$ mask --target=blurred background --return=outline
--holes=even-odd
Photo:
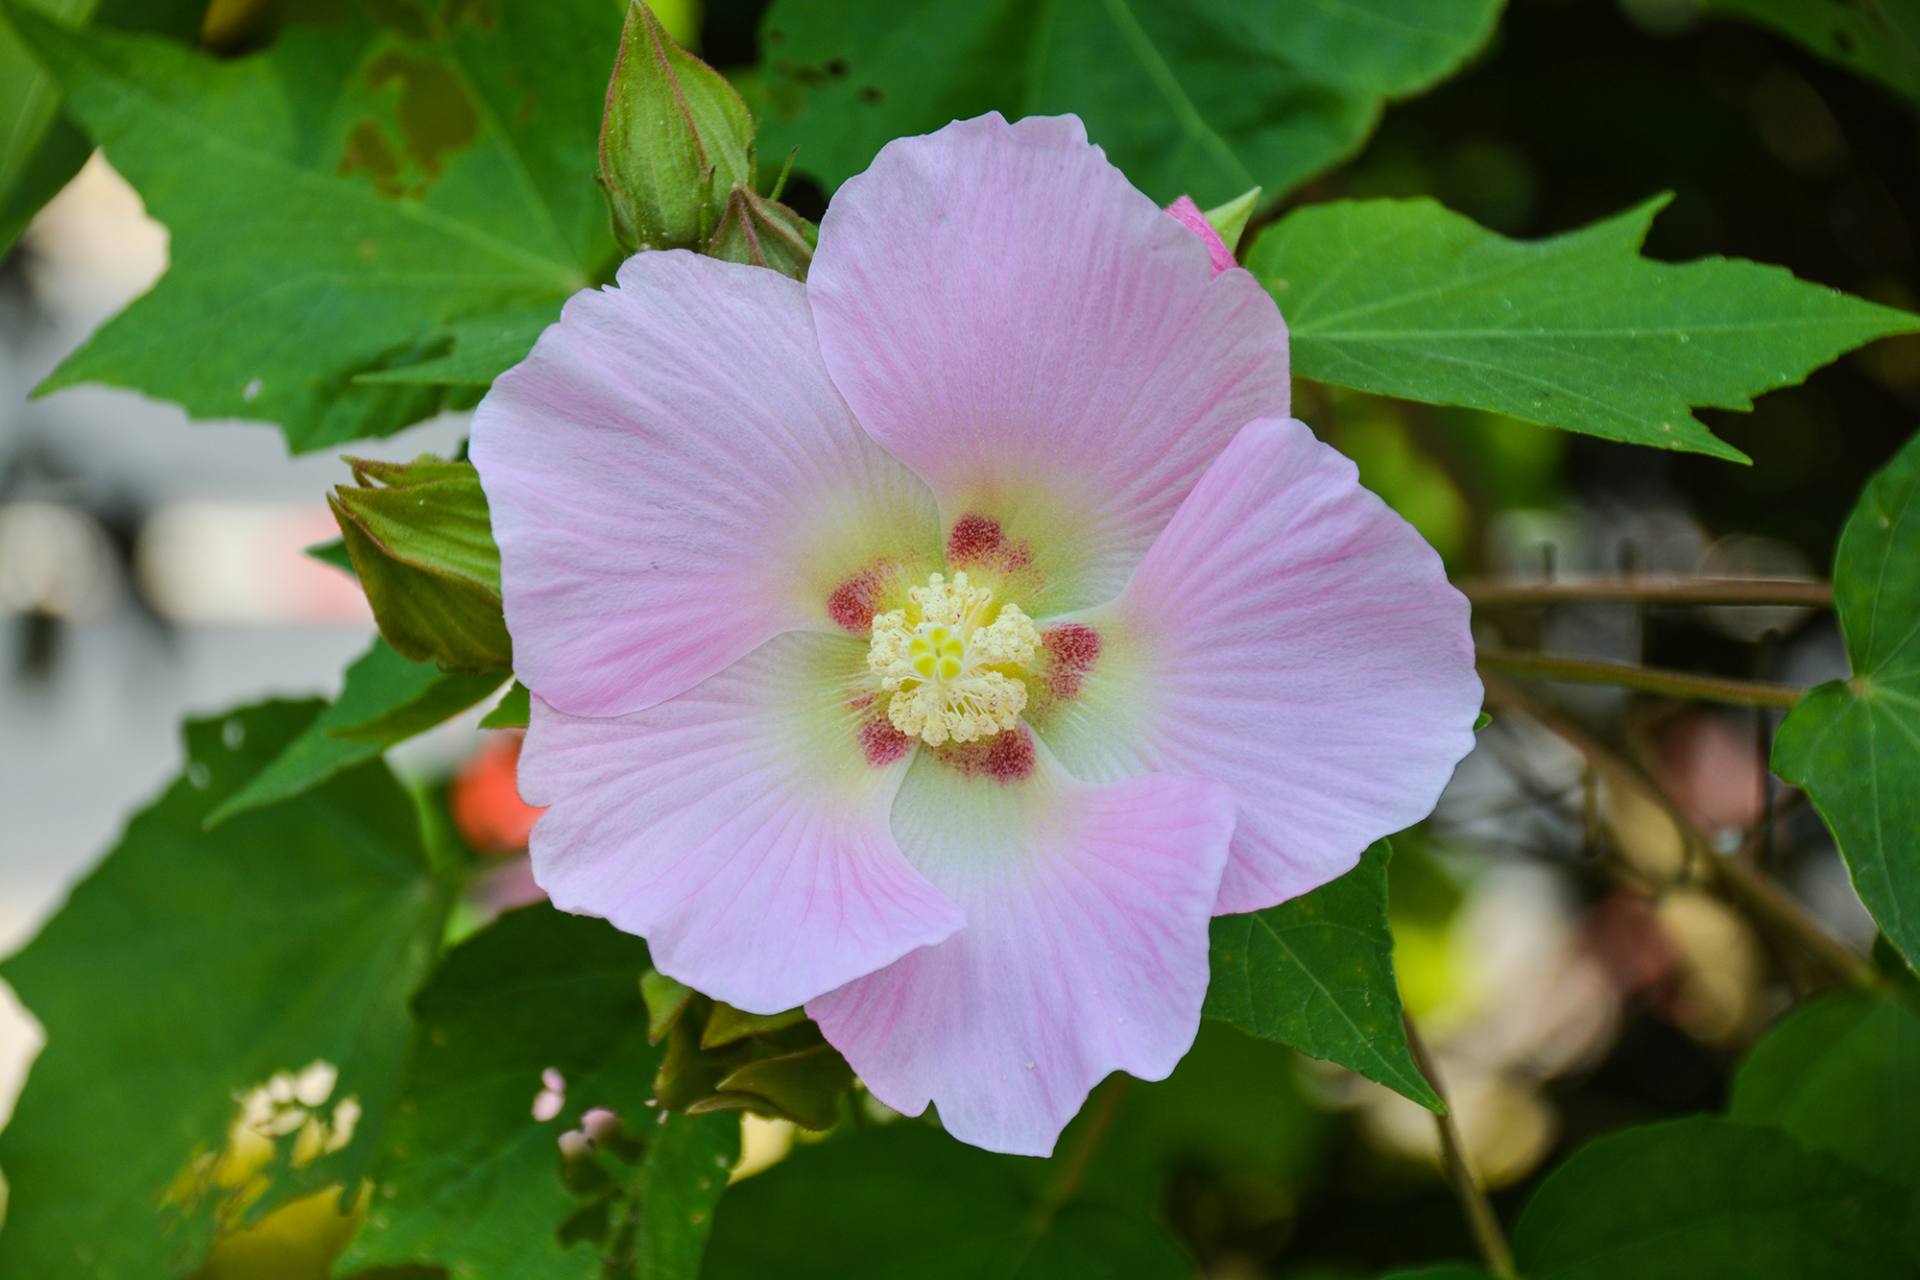
[[[288,459],[279,433],[255,425],[188,422],[176,408],[96,387],[29,401],[35,382],[166,267],[167,234],[97,156],[0,264],[0,953],[20,945],[178,763],[178,720],[270,694],[328,694],[373,633],[362,596],[345,577],[302,553],[335,532],[321,495],[347,473],[332,453]],[[1649,796],[1600,784],[1587,760],[1525,714],[1496,714],[1432,821],[1399,844],[1392,874],[1398,972],[1459,1111],[1472,1156],[1509,1212],[1543,1164],[1593,1132],[1720,1103],[1732,1061],[1807,974],[1718,899],[1690,886],[1680,829]],[[1362,156],[1293,199],[1429,194],[1497,231],[1526,238],[1566,230],[1670,189],[1647,252],[1663,259],[1741,255],[1895,306],[1915,306],[1920,157],[1912,108],[1761,29],[1699,15],[1687,0],[1513,0],[1492,45],[1461,77],[1392,109]],[[1607,444],[1481,414],[1415,406],[1302,383],[1299,411],[1441,550],[1456,578],[1533,579],[1628,572],[1821,578],[1858,489],[1920,419],[1920,340],[1880,342],[1741,414],[1702,414],[1753,466]],[[1097,1177],[1154,1202],[1216,1275],[1336,1276],[1318,1258],[1383,1265],[1471,1251],[1452,1198],[1432,1170],[1433,1127],[1423,1111],[1353,1077],[1213,1026],[1172,1082],[1136,1088]],[[1834,931],[1863,948],[1873,935],[1817,818],[1764,768],[1776,715],[1536,682],[1526,694],[1640,764],[1694,827],[1778,877]],[[1559,652],[1807,685],[1845,672],[1831,615],[1804,609],[1659,608],[1598,604],[1500,612],[1481,619],[1488,637]],[[498,900],[524,894],[525,813],[511,790],[512,740],[482,740],[475,713],[403,748],[397,763],[445,801],[467,841],[501,856]],[[724,70],[753,64],[760,2],[712,0],[703,8],[658,6]],[[10,1105],[38,1032],[8,996],[0,1010],[0,1118]],[[351,451],[396,460],[457,447],[465,423],[451,416]],[[1259,1079],[1259,1115],[1219,1115],[1214,1085]],[[816,218],[824,202],[800,181],[787,200]]]

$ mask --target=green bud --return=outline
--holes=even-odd
[[[738,184],[730,191],[720,222],[702,249],[707,254],[727,261],[767,267],[804,281],[813,255],[815,231],[810,222],[776,200],[758,194],[745,184]]]
[[[432,660],[448,671],[503,672],[511,666],[511,649],[501,607],[498,549],[492,538],[487,502],[472,464],[424,456],[408,464],[349,459],[357,484],[339,486],[327,497],[357,575],[382,633],[395,650],[414,661]]]
[[[724,1111],[745,1111],[790,1120],[805,1128],[821,1131],[832,1127],[839,1117],[839,1099],[853,1083],[853,1073],[843,1057],[830,1045],[824,1043],[791,1053],[752,1061],[721,1078],[710,1096],[686,1107],[688,1114],[696,1115]]]
[[[1239,242],[1262,193],[1262,188],[1256,186],[1232,200],[1204,211],[1204,215],[1222,239],[1230,253],[1237,251]]]
[[[672,40],[643,0],[631,0],[608,93],[600,138],[599,182],[606,196],[616,237],[626,249],[699,247],[719,222],[728,194],[738,184],[752,182],[754,169],[754,123],[745,102],[723,76]]]
[[[648,1042],[657,1045],[668,1033],[686,1011],[696,993],[683,984],[650,968],[639,979],[640,990],[648,1015]]]
[[[749,1036],[768,1035],[802,1023],[805,1019],[804,1009],[797,1008],[771,1015],[758,1015],[744,1012],[724,1003],[716,1001],[701,1036],[701,1048],[708,1049],[723,1047]]]

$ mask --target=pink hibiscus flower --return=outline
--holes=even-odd
[[[1212,269],[1207,245],[1128,183],[1071,117],[1006,121],[994,114],[890,145],[832,201],[807,283],[682,252],[642,252],[623,265],[615,288],[581,293],[478,409],[471,448],[491,504],[517,672],[536,696],[519,775],[528,802],[549,807],[531,836],[535,875],[557,905],[646,937],[661,971],[750,1012],[804,1006],[879,1099],[908,1114],[934,1103],[954,1136],[997,1151],[1045,1154],[1094,1084],[1114,1069],[1161,1079],[1192,1044],[1208,979],[1208,919],[1279,903],[1348,871],[1368,843],[1425,815],[1470,742],[1479,698],[1463,601],[1419,535],[1356,483],[1354,467],[1290,419],[1286,331],[1271,298],[1245,271]]]

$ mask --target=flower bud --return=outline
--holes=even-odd
[[[779,202],[758,194],[742,182],[730,191],[719,223],[703,248],[704,253],[729,261],[768,267],[794,278],[804,280],[813,255],[815,232],[810,222]]]
[[[722,75],[675,43],[643,0],[631,1],[609,89],[601,131],[598,180],[607,198],[615,236],[626,249],[696,247],[711,234],[735,185],[753,181],[754,125],[746,103]]]
[[[444,670],[481,673],[506,671],[511,665],[511,644],[503,618],[499,579],[499,554],[491,533],[489,508],[472,464],[424,456],[408,464],[349,458],[356,484],[337,486],[327,499],[381,631],[393,648],[410,660],[435,660]]]
[[[1204,211],[1204,216],[1230,252],[1236,251],[1249,221],[1259,202],[1263,188],[1256,186],[1229,201]]]

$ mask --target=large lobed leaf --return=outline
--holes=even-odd
[[[1744,410],[1764,391],[1796,383],[1843,352],[1882,336],[1920,330],[1920,318],[1798,280],[1781,268],[1721,258],[1667,265],[1638,252],[1664,196],[1597,224],[1533,243],[1508,240],[1429,200],[1342,202],[1303,208],[1263,233],[1251,248],[1246,263],[1274,295],[1289,325],[1295,372],[1312,379],[1409,399],[1473,407],[1614,440],[1746,460],[1692,416],[1696,406]]]
[[[1409,1050],[1392,964],[1392,937],[1387,917],[1387,865],[1392,852],[1384,840],[1368,850],[1354,870],[1313,892],[1261,912],[1216,918],[1211,933],[1212,976],[1204,1011],[1257,1037],[1282,1042],[1310,1055],[1344,1065],[1435,1111],[1443,1103],[1415,1064]]]
[[[794,1280],[838,1280],[852,1276],[912,1277],[916,1280],[1176,1280],[1192,1275],[1192,1265],[1162,1230],[1143,1216],[1078,1201],[1054,1208],[1016,1161],[967,1147],[926,1126],[905,1122],[797,1151],[781,1165],[736,1187],[720,1205],[704,1277],[708,1280],[761,1280],[772,1275]]]
[[[206,822],[212,828],[238,814],[275,804],[308,791],[344,771],[377,758],[386,748],[428,729],[478,703],[506,680],[505,672],[479,676],[444,672],[430,664],[408,661],[379,638],[347,668],[340,696],[210,811]]]
[[[1842,531],[1834,567],[1835,604],[1853,672],[1851,679],[1818,685],[1795,706],[1779,729],[1771,762],[1784,780],[1804,787],[1835,836],[1857,891],[1888,939],[1912,965],[1920,967],[1920,435],[1916,435],[1869,483]]]
[[[196,417],[277,421],[295,452],[393,431],[449,403],[438,386],[358,381],[361,375],[426,361],[480,340],[496,373],[525,351],[539,315],[556,316],[562,300],[604,273],[614,254],[600,198],[591,181],[597,126],[621,9],[605,0],[447,6],[446,25],[424,40],[362,22],[285,31],[269,50],[224,64],[158,39],[69,30],[9,0],[0,9],[67,94],[67,106],[171,232],[171,269],[158,285],[99,331],[49,378],[43,389],[101,381],[176,402]],[[484,337],[497,317],[505,340]]]
[[[774,157],[798,146],[798,166],[831,187],[862,170],[885,141],[995,109],[1011,116],[1073,112],[1137,184],[1164,203],[1185,192],[1207,206],[1259,185],[1273,198],[1357,150],[1377,121],[1384,98],[1419,91],[1457,68],[1489,38],[1500,0],[1369,0],[1249,5],[1237,0],[1056,0],[1045,5],[1009,0],[954,5],[933,0],[867,0],[835,5],[776,0],[761,25],[760,153]]]
[[[649,1044],[647,1015],[638,984],[649,963],[645,944],[600,921],[562,914],[543,904],[506,915],[452,951],[414,1005],[417,1027],[396,1117],[374,1179],[379,1190],[345,1266],[432,1263],[470,1280],[597,1280],[605,1274],[633,1274],[653,1280],[694,1280],[714,1210],[737,1155],[738,1123],[732,1116],[688,1117],[648,1106],[662,1050]],[[610,1162],[611,1181],[569,1188],[557,1139],[594,1107],[615,1111],[643,1153],[631,1163]],[[536,1120],[531,1107],[549,1069],[562,1076],[564,1102],[553,1119]],[[606,1238],[633,1212],[638,1230],[624,1243]],[[610,1255],[633,1270],[625,1273],[607,1261]]]
[[[92,150],[87,138],[60,116],[59,90],[33,57],[0,23],[0,254],[4,252],[26,227],[36,211],[76,173]],[[70,22],[89,20],[96,26],[162,33],[182,39],[193,36],[207,7],[206,0],[25,0],[43,11]]]
[[[1920,1248],[1920,1118],[1912,1085],[1920,1076],[1920,1014],[1913,990],[1835,993],[1796,1009],[1757,1044],[1739,1070],[1727,1119],[1700,1116],[1628,1129],[1585,1145],[1546,1177],[1518,1220],[1513,1240],[1521,1272],[1534,1280],[1691,1280],[1704,1276],[1765,1276],[1786,1280],[1910,1274]],[[1387,1280],[1476,1280],[1486,1273],[1462,1264],[1392,1274]]]
[[[267,1208],[323,1186],[356,1186],[382,1130],[408,1036],[406,1001],[431,960],[448,898],[428,872],[411,801],[383,765],[362,763],[291,802],[203,831],[204,817],[312,721],[318,704],[272,703],[187,726],[185,772],[156,802],[133,818],[119,843],[32,943],[0,969],[45,1029],[48,1041],[0,1143],[11,1199],[0,1239],[0,1276],[128,1278],[182,1273],[201,1259],[221,1217]],[[346,1148],[299,1167],[280,1156],[265,1197],[249,1203],[231,1186],[190,1187],[192,1165],[224,1149],[238,1098],[278,1073],[299,1071],[319,1061],[339,1070],[328,1105],[353,1097],[362,1111]]]

